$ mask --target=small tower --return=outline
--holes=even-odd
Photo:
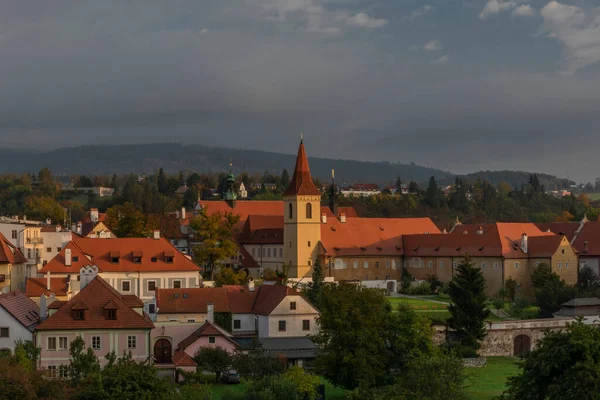
[[[226,184],[227,188],[226,191],[223,196],[224,200],[225,200],[230,203],[231,206],[234,207],[236,199],[237,199],[237,192],[235,186],[235,177],[231,170],[232,165],[230,161],[230,171],[228,175],[227,176]]]
[[[321,193],[312,180],[303,141],[301,139],[293,176],[289,186],[284,193],[284,262],[290,265],[289,278],[300,278],[310,276],[312,272],[312,267],[317,260],[319,244],[321,239],[320,205]]]

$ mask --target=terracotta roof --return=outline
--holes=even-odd
[[[58,309],[62,307],[63,305],[67,303],[67,301],[65,301],[55,300],[46,307],[49,309]]]
[[[97,266],[100,272],[158,271],[200,271],[200,267],[178,251],[164,238],[157,239],[149,238],[113,238],[100,240],[96,239],[74,237],[73,241],[69,242],[61,252],[39,271],[43,273],[47,272],[56,273],[73,272],[78,273],[82,266],[93,264]],[[65,265],[65,249],[72,249],[72,263],[70,267]],[[139,250],[143,252],[142,263],[133,263],[133,252]],[[111,254],[119,256],[119,263],[111,263]],[[173,263],[165,262],[168,255],[173,257]],[[77,256],[78,260],[73,259]]]
[[[147,314],[141,315],[126,303],[122,295],[100,277],[97,276],[75,296],[63,305],[36,328],[38,330],[58,330],[105,329],[151,329],[155,327]],[[104,308],[111,300],[118,309],[116,320],[109,320],[105,318]],[[74,320],[71,310],[84,309],[85,320]]]
[[[532,257],[551,258],[556,252],[563,241],[569,242],[568,241],[565,236],[555,235],[551,236],[542,236],[532,237],[528,238],[528,255]]]
[[[476,233],[481,227],[485,236],[490,235],[494,235],[502,248],[502,256],[506,258],[525,258],[526,256],[522,251],[520,247],[521,238],[523,233],[527,234],[529,239],[539,236],[556,236],[551,232],[544,232],[538,228],[534,223],[495,223],[493,224],[466,224],[458,225],[452,232],[452,236],[459,235],[472,236],[481,236]]]
[[[206,304],[211,302],[214,303],[214,312],[226,312],[230,311],[227,293],[227,289],[223,288],[199,288],[165,289],[157,288],[156,293],[157,306],[159,314],[170,313],[207,313],[207,308]]]
[[[258,263],[244,247],[243,245],[239,245],[238,248],[239,252],[241,256],[241,267],[246,268],[257,268],[260,266]]]
[[[176,350],[173,355],[172,361],[175,366],[180,367],[196,367],[197,365],[194,361],[185,351],[181,350]]]
[[[18,248],[15,247],[4,235],[0,233],[0,263],[26,263],[27,260]]]
[[[488,232],[487,234],[477,235],[428,234],[410,235],[403,235],[404,251],[404,255],[408,257],[420,257],[424,256],[445,257],[462,257],[469,255],[474,257],[483,256],[490,256],[502,257],[502,247],[498,239],[497,235]]]
[[[600,256],[600,222],[589,222],[585,223],[582,229],[573,243],[573,247],[580,253],[580,256]]]
[[[324,248],[329,255],[345,256],[354,255],[402,255],[402,235],[428,233],[434,234],[441,232],[430,218],[348,218],[344,224],[338,219],[332,218],[327,220],[327,224],[321,224],[321,241]]]
[[[243,287],[237,288],[227,287],[228,293],[227,292],[229,304],[232,313],[237,314],[246,314],[251,313],[257,296],[257,290],[253,291],[249,291],[246,286],[241,286]]]
[[[354,207],[350,206],[348,206],[338,207],[338,215],[334,216],[333,212],[331,210],[328,206],[321,206],[321,214],[324,214],[329,218],[339,217],[340,214],[344,214],[347,218],[357,218],[358,216]]]
[[[67,296],[68,286],[68,281],[66,277],[50,277],[50,290],[47,290],[47,278],[28,278],[26,282],[26,292],[25,292],[28,297],[41,297],[43,294],[47,296],[53,293],[57,296]]]
[[[263,285],[260,286],[253,308],[253,313],[261,315],[270,315],[277,306],[283,301],[286,296],[300,296],[300,293],[284,285]]]
[[[299,148],[295,167],[292,179],[288,187],[283,194],[284,196],[303,195],[321,195],[321,193],[314,183],[313,183],[303,141],[301,141]]]
[[[247,219],[238,240],[240,243],[247,244],[283,244],[283,234],[284,222],[283,215],[250,215]]]
[[[358,184],[354,184],[349,187],[350,190],[359,191],[378,191],[379,189],[379,185],[374,183],[356,183]]]
[[[208,214],[219,213],[223,214],[228,213],[233,213],[239,215],[242,223],[246,221],[249,215],[284,215],[284,202],[279,200],[268,201],[256,200],[238,200],[233,203],[221,200],[219,201],[206,201],[202,200],[198,202],[198,206],[206,210]]]
[[[4,308],[11,315],[27,328],[31,328],[40,322],[39,306],[23,293],[19,291],[13,291],[0,296],[0,307]]]
[[[228,340],[232,343],[237,347],[237,343],[230,339],[231,335],[219,326],[208,321],[206,321],[203,325],[187,337],[180,342],[177,347],[179,350],[183,350],[195,342],[199,338],[205,336],[221,336]]]
[[[143,301],[138,297],[137,296],[132,294],[127,294],[129,295],[123,295],[122,299],[124,303],[130,307],[136,308],[143,307],[144,305]]]
[[[565,235],[570,243],[574,237],[576,232],[580,225],[580,222],[549,222],[545,223],[535,223],[536,226],[543,232],[549,231],[557,235]]]

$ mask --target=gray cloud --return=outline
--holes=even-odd
[[[395,9],[396,2],[277,0],[202,2],[189,0],[129,2],[111,1],[74,3],[60,0],[53,2],[17,2],[0,4],[0,146],[43,148],[95,143],[139,143],[173,141],[293,152],[300,131],[304,132],[310,154],[340,158],[411,161],[459,172],[491,168],[520,168],[564,174],[567,169],[583,179],[593,179],[596,156],[584,163],[573,154],[584,154],[591,143],[597,121],[595,107],[600,99],[600,84],[595,74],[570,77],[537,73],[535,67],[509,68],[484,64],[459,46],[461,41],[446,39],[445,33],[420,24],[443,13],[445,1],[424,7],[414,2],[405,9]],[[433,37],[443,38],[452,60],[444,65],[432,65],[431,60],[445,55],[411,51],[414,43],[424,44]],[[463,46],[474,49],[487,43],[469,42]],[[476,19],[480,10],[464,18]],[[412,25],[404,17],[414,14]],[[560,52],[553,57],[559,63]]]

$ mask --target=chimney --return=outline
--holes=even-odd
[[[522,234],[521,243],[521,250],[525,253],[527,254],[528,252],[528,237],[526,233],[524,233]]]
[[[40,318],[43,322],[47,317],[47,299],[44,293],[40,297],[40,305],[39,303],[40,311],[39,309]]]
[[[481,225],[479,226],[478,227],[477,234],[480,235],[484,234],[483,233],[483,229]]]
[[[255,286],[253,278],[250,278],[248,284],[248,288],[249,292],[254,292],[255,290]]]
[[[46,275],[46,290],[50,291],[51,289],[51,277],[49,272],[47,272]]]
[[[160,230],[154,230],[153,233],[153,238],[156,240],[160,239]]]
[[[341,223],[346,223],[346,217],[345,213],[340,213],[339,218]]]
[[[99,218],[98,208],[91,208],[90,211],[90,218],[93,223],[97,223]]]
[[[321,217],[322,223],[326,224],[327,222],[327,215],[324,213],[323,212]]]
[[[181,211],[180,216],[182,220],[185,219],[186,219],[186,208],[183,206],[181,209]]]
[[[82,235],[82,223],[81,221],[77,221],[76,228],[76,233],[80,235]]]
[[[83,267],[80,270],[80,291],[84,289],[91,281],[97,277],[98,273],[98,268],[95,266],[88,265]]]
[[[214,303],[210,302],[211,303],[207,303],[207,321],[211,323],[214,323]]]
[[[71,266],[72,263],[71,250],[70,248],[66,248],[65,251],[65,265],[67,266]]]
[[[72,223],[71,226],[71,231],[76,231],[77,227],[76,223]]]

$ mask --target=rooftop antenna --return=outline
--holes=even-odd
[[[300,135],[301,139],[301,144],[303,141],[303,134],[301,131]]]

